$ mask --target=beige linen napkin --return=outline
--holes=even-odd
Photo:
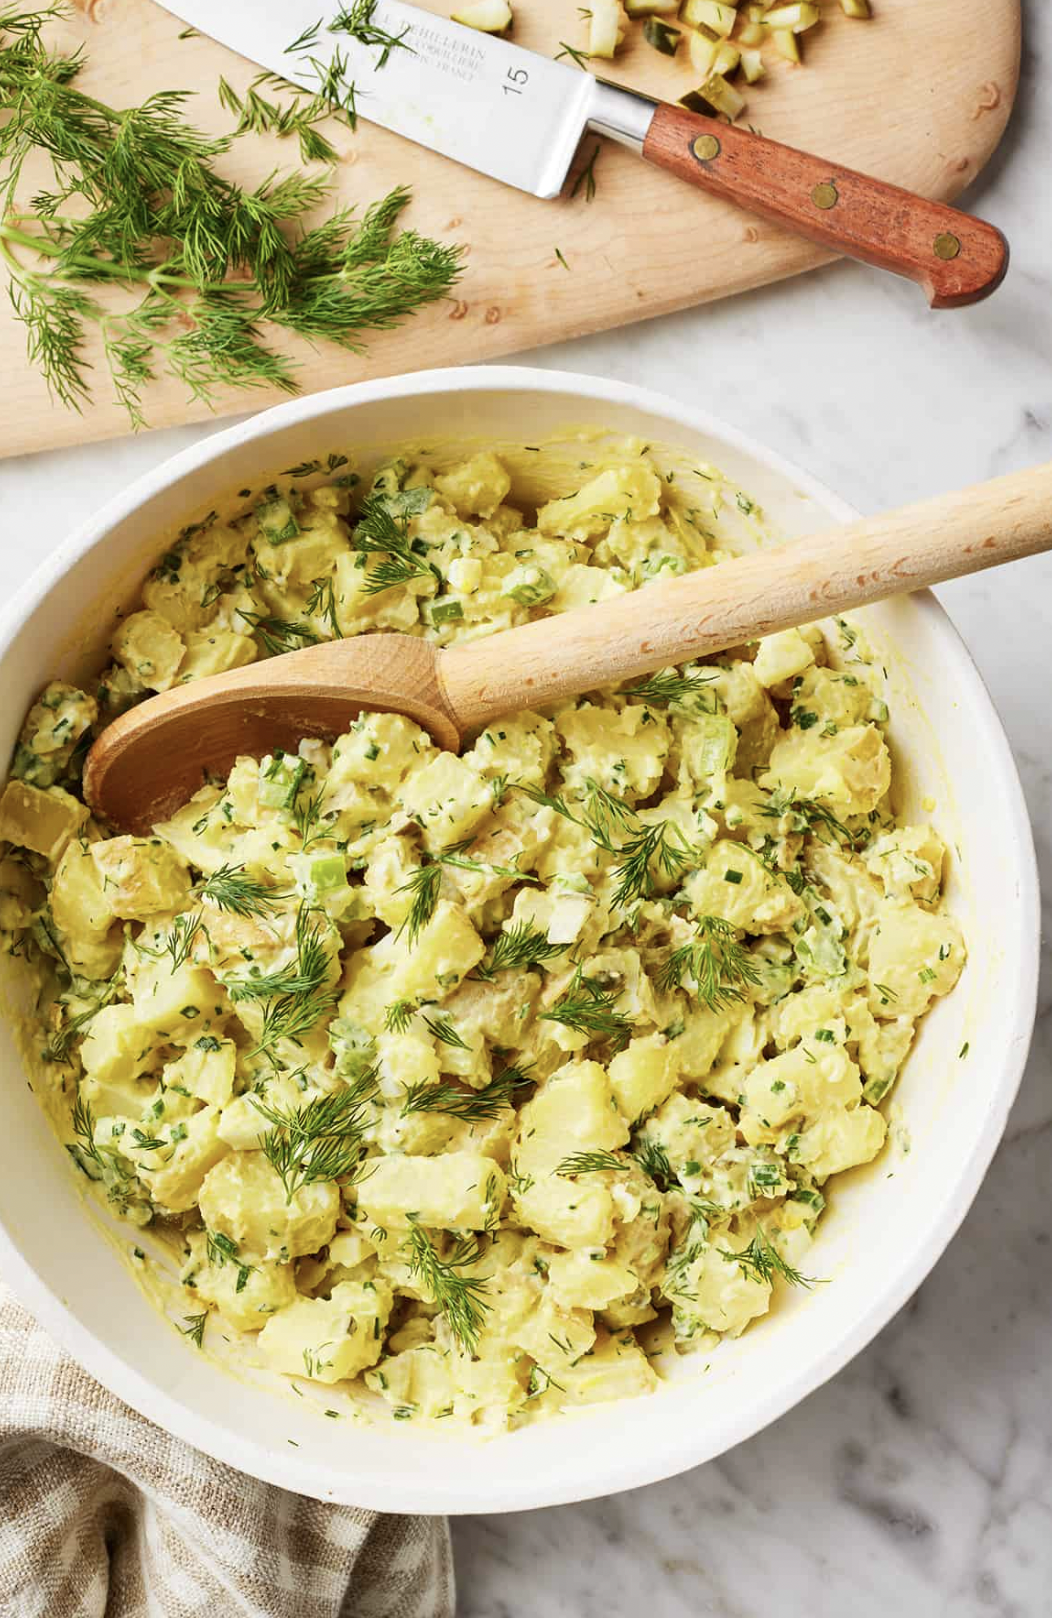
[[[402,1517],[322,1503],[266,1485],[211,1459],[150,1423],[98,1385],[55,1345],[0,1283],[0,1612],[13,1618],[435,1618],[453,1618],[453,1579],[448,1526],[443,1518]]]

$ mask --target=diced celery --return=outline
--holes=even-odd
[[[431,624],[436,627],[444,623],[462,620],[464,615],[462,603],[458,599],[448,598],[436,601],[431,604],[429,610],[429,616]]]
[[[681,104],[691,110],[703,113],[719,113],[733,121],[745,107],[745,100],[736,89],[718,74],[713,74],[694,91],[681,98]]]
[[[546,570],[536,565],[518,567],[511,572],[504,584],[502,594],[515,600],[521,605],[529,608],[542,604],[555,595],[557,586]]]
[[[257,796],[259,804],[264,807],[283,809],[293,805],[307,769],[305,761],[299,757],[278,751],[272,756],[265,757],[260,764]]]
[[[735,740],[735,729],[731,720],[725,715],[696,715],[693,720],[694,725],[702,734],[698,755],[699,766],[706,775],[716,775],[726,771],[732,759]]]
[[[256,515],[261,534],[273,545],[286,542],[298,536],[301,531],[289,499],[279,495],[275,495],[256,507]]]
[[[315,901],[347,887],[346,855],[341,851],[318,852],[289,856],[289,864],[294,873],[297,891],[300,896],[310,901]]]

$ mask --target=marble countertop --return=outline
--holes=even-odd
[[[462,1618],[613,1618],[647,1612],[661,1618],[882,1618],[891,1607],[904,1618],[1037,1618],[1052,1613],[1052,1219],[1052,960],[1046,952],[1037,1034],[1022,1091],[995,1162],[962,1230],[923,1287],[873,1344],[833,1381],[756,1438],[686,1476],[615,1498],[525,1514],[459,1520],[454,1529]],[[1010,236],[1014,257],[1008,282],[993,300],[973,310],[932,315],[913,287],[848,264],[726,303],[542,351],[530,362],[628,378],[708,406],[809,469],[862,509],[873,511],[1052,457],[1052,198],[1047,159],[1052,148],[1052,6],[1026,0],[1027,58],[1019,106],[1004,147],[969,199]],[[1048,699],[1052,637],[1051,555],[940,590],[993,693],[1019,763],[1034,823],[1046,894],[1052,894],[1052,773]],[[140,472],[202,432],[189,429],[0,464],[0,576],[9,590],[77,520]]]

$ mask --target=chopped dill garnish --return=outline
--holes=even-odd
[[[791,1285],[798,1285],[809,1288],[816,1284],[813,1280],[804,1276],[784,1259],[763,1229],[758,1226],[752,1239],[743,1250],[735,1251],[725,1248],[718,1249],[725,1261],[737,1263],[744,1273],[757,1282],[771,1284],[775,1276],[780,1276]]]
[[[184,913],[177,916],[165,940],[164,952],[171,958],[172,970],[176,970],[188,960],[202,926],[201,917],[195,914]]]
[[[588,1173],[613,1171],[626,1172],[631,1165],[620,1160],[614,1153],[602,1149],[571,1154],[561,1160],[554,1171],[563,1178]]]
[[[411,901],[407,914],[398,930],[399,936],[405,931],[409,945],[413,945],[420,933],[430,922],[437,906],[442,874],[441,864],[433,863],[415,868],[396,891],[410,893]]]
[[[637,697],[652,703],[681,703],[691,697],[707,694],[707,689],[717,677],[716,671],[682,674],[672,668],[656,673],[637,685],[623,688],[624,696]]]
[[[561,48],[553,60],[557,61],[564,57],[570,58],[582,71],[587,71],[587,58],[583,51],[561,40],[559,42]]]
[[[238,608],[238,616],[243,619],[255,630],[268,654],[276,656],[311,645],[317,644],[319,637],[311,626],[302,622],[284,619],[271,615],[258,613],[245,608]]]
[[[545,933],[524,920],[500,931],[487,958],[475,970],[478,977],[489,980],[502,970],[513,969],[526,969],[549,962],[565,952],[568,944],[549,942]]]
[[[574,179],[570,194],[572,198],[576,197],[583,187],[586,202],[590,203],[595,198],[597,187],[595,173],[595,165],[601,149],[597,142],[586,162],[578,172]],[[577,61],[577,66],[585,67],[584,60],[577,60],[580,53],[576,53],[568,46],[564,46],[564,52]]]
[[[556,795],[548,794],[541,790],[525,783],[517,782],[512,784],[515,788],[539,806],[548,807],[563,817],[576,823],[580,823],[563,798]]]
[[[606,989],[598,979],[586,976],[579,965],[566,991],[551,1009],[540,1014],[540,1019],[557,1022],[587,1035],[591,1039],[609,1039],[622,1043],[627,1041],[631,1031],[631,1021],[615,1009],[620,990]]]
[[[392,50],[400,48],[415,54],[404,38],[410,30],[408,25],[397,35],[390,33],[373,21],[376,4],[376,0],[354,0],[350,6],[343,6],[328,25],[330,33],[343,33],[367,47],[378,47],[381,53],[376,64],[378,69],[386,65]]]
[[[343,638],[338,619],[334,579],[331,575],[316,579],[312,582],[311,593],[307,601],[305,609],[308,613],[325,619],[335,639]]]
[[[95,1140],[95,1119],[90,1104],[84,1101],[78,1093],[74,1101],[71,1113],[71,1126],[75,1138],[73,1143],[67,1143],[67,1152],[90,1179],[99,1180],[106,1166]]]
[[[330,827],[323,824],[323,790],[319,789],[315,794],[298,793],[292,808],[292,821],[301,838],[304,852],[315,841],[325,836]]]
[[[334,1007],[337,996],[330,985],[332,958],[325,944],[322,926],[311,921],[309,908],[303,904],[296,916],[296,960],[268,973],[255,972],[226,980],[227,991],[235,1005],[249,1001],[263,1003],[263,1020],[256,1051],[275,1061],[274,1048],[280,1039],[295,1040],[312,1029],[324,1014]]]
[[[661,1192],[668,1191],[676,1182],[676,1177],[666,1150],[660,1142],[643,1133],[634,1141],[629,1150],[642,1171]]]
[[[83,348],[89,328],[98,333],[112,390],[136,428],[145,424],[143,394],[162,372],[178,380],[195,400],[212,401],[223,387],[298,390],[297,365],[266,338],[267,327],[360,352],[364,333],[394,328],[417,309],[447,295],[461,271],[461,251],[396,227],[410,193],[398,187],[357,219],[344,207],[309,225],[306,217],[332,202],[333,177],[290,170],[244,188],[218,170],[237,136],[208,137],[187,121],[189,92],[159,90],[137,106],[115,109],[77,88],[86,57],[58,52],[45,38],[45,27],[62,12],[57,5],[35,11],[0,13],[0,184],[0,250],[14,312],[26,329],[28,352],[58,402],[78,411],[91,402],[93,374]],[[346,78],[347,58],[338,50],[317,69],[317,94],[306,102],[295,90],[285,111],[261,95],[275,81],[258,77],[244,99],[222,90],[242,133],[262,129],[299,136],[304,157],[331,161],[332,145],[313,125],[332,101],[354,120],[353,86]],[[35,195],[17,195],[28,163],[44,153],[51,165]],[[356,5],[347,17],[368,30],[370,22]],[[125,295],[113,303],[100,293],[111,286]]]
[[[247,875],[244,866],[224,865],[196,886],[195,893],[221,910],[242,918],[261,917],[271,914],[288,895],[284,892],[273,889]]]
[[[746,987],[760,984],[762,978],[749,953],[737,939],[734,928],[721,917],[707,916],[697,920],[695,939],[670,953],[655,975],[655,984],[661,992],[669,992],[690,978],[696,985],[698,999],[711,1010],[719,1010],[744,1000]]]
[[[760,812],[771,818],[787,818],[791,831],[798,833],[829,834],[822,840],[841,843],[851,850],[859,850],[868,844],[872,835],[868,826],[853,830],[835,816],[829,809],[812,799],[797,797],[795,792],[786,793],[775,791]]]
[[[111,978],[97,985],[97,994],[82,1011],[68,1015],[68,1002],[61,998],[55,1003],[62,1016],[62,1026],[54,1032],[41,1052],[44,1061],[64,1064],[68,1060],[71,1047],[83,1029],[87,1027],[101,1009],[112,1001],[118,986],[119,971]]]
[[[199,1349],[203,1348],[203,1341],[205,1328],[208,1318],[208,1311],[206,1310],[198,1314],[184,1316],[184,1324],[177,1328],[182,1334],[190,1339]]]
[[[414,1220],[408,1234],[408,1262],[411,1275],[422,1283],[432,1302],[444,1316],[452,1336],[464,1352],[473,1353],[490,1307],[484,1296],[487,1285],[486,1279],[461,1273],[466,1267],[476,1262],[479,1255],[477,1242],[469,1238],[460,1238],[445,1258],[440,1257],[431,1236]]]
[[[467,1051],[471,1049],[454,1027],[448,1018],[437,1016],[432,1017],[422,1014],[422,1020],[429,1031],[439,1042],[456,1049]]]
[[[349,1181],[361,1169],[364,1151],[363,1136],[366,1105],[377,1092],[377,1069],[371,1068],[352,1084],[341,1090],[312,1099],[302,1109],[274,1109],[258,1094],[251,1095],[252,1104],[274,1128],[261,1134],[260,1144],[265,1156],[281,1179],[288,1203],[303,1185],[324,1181]]]
[[[406,500],[406,496],[417,493],[412,489],[402,496],[403,506],[400,516],[393,511],[391,497],[381,494],[370,495],[365,501],[351,538],[352,545],[357,551],[386,553],[385,559],[376,565],[366,574],[364,589],[366,595],[376,594],[393,587],[403,585],[416,578],[437,578],[434,568],[413,547],[408,535],[409,520],[416,510],[423,509],[418,503]],[[431,490],[423,490],[426,495],[430,501]]]
[[[422,1080],[406,1086],[401,1112],[402,1117],[417,1112],[442,1112],[469,1123],[491,1120],[512,1105],[515,1090],[531,1082],[520,1068],[510,1067],[497,1074],[483,1089],[475,1091],[461,1088],[451,1082]]]
[[[611,904],[627,909],[654,893],[654,865],[668,878],[677,878],[698,856],[685,840],[679,827],[668,821],[643,824],[632,806],[612,794],[593,780],[587,779],[588,789],[582,819],[597,846],[615,857],[614,874],[619,880]]]
[[[415,1002],[407,999],[397,999],[386,1007],[384,1025],[386,1031],[401,1034],[405,1032],[418,1009]]]

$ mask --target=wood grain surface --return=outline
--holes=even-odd
[[[406,221],[424,232],[467,244],[466,270],[455,297],[419,314],[398,331],[377,336],[362,356],[281,343],[301,361],[300,382],[310,392],[372,376],[481,360],[682,308],[812,269],[835,255],[699,191],[604,142],[595,165],[597,193],[541,202],[362,123],[356,133],[335,125],[340,200],[364,206],[398,183],[411,184],[415,197]],[[768,79],[750,88],[744,120],[768,136],[937,199],[952,200],[972,180],[995,150],[1010,113],[1017,85],[1020,43],[1020,0],[875,0],[872,23],[851,21],[829,0],[826,23],[806,40],[807,66],[798,68],[772,58]],[[67,44],[82,43],[90,60],[81,82],[92,93],[125,106],[160,88],[194,89],[193,117],[199,126],[219,132],[232,123],[215,98],[220,73],[241,91],[255,74],[254,66],[202,37],[179,40],[180,24],[150,0],[81,0],[82,9],[61,29]],[[95,401],[81,416],[55,405],[25,357],[24,332],[0,300],[0,371],[5,379],[0,456],[114,436],[129,430],[124,412],[110,397],[102,367]],[[688,65],[659,56],[633,28],[631,45],[605,75],[672,101],[693,85]],[[570,0],[518,0],[514,41],[552,55],[564,38],[578,45],[581,26]],[[223,165],[233,177],[253,182],[298,157],[292,143],[262,138],[241,140]],[[146,400],[150,425],[161,426],[205,418],[209,406],[188,399],[180,383],[156,384]],[[276,393],[225,391],[215,405],[220,415],[272,403]],[[581,151],[586,161],[597,143],[588,139]]]

